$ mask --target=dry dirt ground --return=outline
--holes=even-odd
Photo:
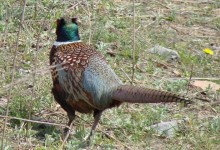
[[[220,121],[219,90],[220,78],[220,4],[219,0],[156,0],[138,0],[133,6],[133,1],[116,0],[108,1],[104,0],[88,1],[84,0],[80,1],[26,1],[28,2],[8,0],[0,5],[0,114],[0,132],[1,140],[0,145],[4,144],[4,149],[36,149],[40,150],[53,149],[180,149],[209,149],[215,150],[220,149]],[[123,81],[129,84],[132,77],[132,65],[135,69],[133,81],[134,84],[173,92],[188,96],[197,103],[184,107],[178,104],[148,104],[144,105],[134,104],[130,105],[126,104],[104,112],[90,147],[82,147],[82,141],[90,129],[93,119],[91,115],[83,115],[78,113],[74,126],[74,132],[70,140],[65,143],[61,138],[63,129],[67,121],[66,113],[55,103],[51,94],[51,80],[48,63],[48,55],[55,38],[55,20],[64,15],[78,17],[81,36],[83,41],[90,43],[105,55],[106,59]],[[161,122],[183,119],[187,120],[173,138],[159,135],[148,127]],[[149,53],[149,49],[157,45],[177,51],[180,57],[179,61],[172,60],[168,61],[164,57]],[[211,49],[214,53],[213,55],[204,53],[205,48]],[[194,98],[198,97],[209,100],[209,102],[202,102]],[[208,85],[216,83],[214,87]],[[194,84],[195,80],[198,84]]]

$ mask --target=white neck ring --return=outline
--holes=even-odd
[[[78,40],[78,41],[64,42],[59,42],[55,41],[53,45],[57,47],[61,45],[65,45],[75,43],[81,42],[81,40]]]

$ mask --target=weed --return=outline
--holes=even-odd
[[[132,76],[132,65],[133,9],[132,2],[123,0],[113,1],[57,1],[28,1],[25,7],[24,19],[21,23],[21,15],[24,8],[24,2],[8,0],[1,3],[0,8],[0,81],[0,115],[5,116],[7,100],[9,101],[9,116],[18,118],[9,120],[5,130],[4,149],[33,149],[42,150],[59,148],[62,144],[62,137],[63,126],[39,124],[35,122],[28,123],[27,119],[53,123],[66,124],[67,120],[66,114],[54,100],[51,94],[51,78],[48,63],[48,57],[50,49],[55,39],[55,20],[64,15],[78,17],[82,40],[93,45],[104,55],[121,79],[129,84],[128,77]],[[182,94],[186,93],[190,96],[196,93],[205,93],[215,101],[219,96],[219,92],[204,91],[188,86],[189,77],[210,78],[219,78],[219,47],[220,40],[218,36],[220,27],[219,14],[219,1],[215,0],[209,2],[193,1],[172,1],[135,1],[136,10],[135,19],[135,64],[135,84],[140,84],[144,86],[171,91]],[[91,149],[208,149],[219,149],[220,129],[219,119],[214,120],[213,116],[219,116],[220,109],[218,105],[214,106],[210,104],[199,103],[183,109],[177,106],[172,107],[176,104],[123,105],[118,108],[105,111],[91,145]],[[156,136],[154,131],[148,130],[148,126],[164,121],[183,119],[185,117],[189,118],[189,125],[173,138],[163,138]],[[75,121],[72,138],[65,144],[65,149],[81,149],[83,139],[88,133],[93,119],[90,115],[76,114],[80,116]],[[163,57],[148,53],[147,50],[157,44],[177,51],[181,58],[180,63],[175,62],[171,63],[166,61]],[[203,49],[208,47],[214,51],[214,56],[203,54]],[[0,118],[0,135],[3,135],[4,118]],[[109,55],[109,51],[114,52],[113,56]],[[175,71],[179,73],[177,81],[176,76]],[[205,126],[202,131],[201,127],[205,122]],[[13,60],[16,61],[13,67]],[[220,83],[219,79],[215,83]],[[18,39],[18,31],[20,34]]]

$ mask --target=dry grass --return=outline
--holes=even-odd
[[[185,1],[181,0],[157,1],[150,0],[135,1],[135,18],[133,18],[133,1],[116,0],[112,1],[101,0],[93,1],[37,1],[27,1],[27,5],[22,1],[15,1],[9,0],[0,4],[0,85],[0,134],[4,143],[4,149],[56,149],[62,146],[62,130],[67,121],[66,113],[54,101],[50,92],[51,84],[48,62],[48,55],[55,38],[55,20],[63,15],[78,16],[81,36],[84,41],[93,45],[106,56],[108,61],[123,81],[128,83],[134,69],[134,84],[139,84],[149,87],[185,94],[190,97],[198,96],[210,99],[210,103],[199,102],[195,105],[183,108],[175,104],[123,105],[119,108],[108,110],[104,113],[90,148],[97,149],[220,149],[220,127],[219,117],[220,113],[219,104],[211,105],[219,100],[219,91],[213,92],[209,90],[204,91],[189,85],[189,79],[204,78],[220,83],[219,67],[220,47],[220,2],[216,0]],[[155,135],[154,131],[148,130],[148,126],[163,121],[176,120],[185,118],[189,118],[184,128],[173,138],[165,138]],[[92,116],[77,114],[75,126],[75,133],[71,140],[65,144],[65,149],[80,149],[82,140],[88,132],[93,121]],[[158,44],[177,51],[181,57],[181,62],[168,62],[159,56],[150,53],[146,50]],[[202,50],[207,47],[215,51],[213,56],[204,54]],[[132,62],[136,63],[132,70]],[[132,36],[135,31],[135,37]],[[7,125],[5,120],[7,117]]]

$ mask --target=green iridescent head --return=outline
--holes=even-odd
[[[57,26],[56,30],[57,40],[55,41],[60,42],[67,42],[76,41],[80,40],[80,35],[79,37],[78,29],[77,18],[68,19],[60,18],[62,19],[57,19]]]

